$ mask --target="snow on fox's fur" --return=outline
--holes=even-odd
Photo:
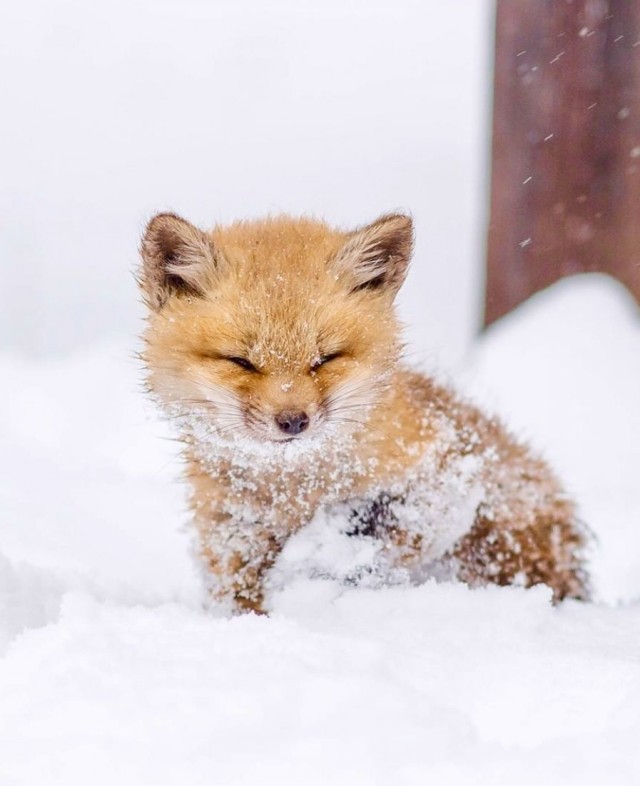
[[[365,570],[416,579],[432,575],[455,577],[471,584],[548,584],[556,598],[588,596],[581,556],[585,538],[570,502],[549,467],[510,435],[502,425],[433,381],[400,365],[401,335],[393,304],[411,257],[413,230],[409,217],[393,213],[353,232],[338,231],[319,221],[282,217],[234,224],[204,232],[171,213],[152,218],[143,237],[140,282],[149,311],[144,354],[150,391],[177,423],[183,440],[198,547],[212,597],[236,611],[262,609],[268,572],[289,537],[321,512],[339,511],[348,534],[377,543],[375,562]]]

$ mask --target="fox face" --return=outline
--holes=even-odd
[[[410,217],[391,214],[352,232],[337,231],[318,221],[283,217],[234,224],[204,232],[173,214],[159,214],[148,223],[141,245],[142,263],[139,280],[149,312],[144,354],[150,390],[168,410],[197,416],[215,439],[227,442],[249,441],[273,445],[351,432],[362,425],[387,388],[401,350],[400,331],[394,309],[394,298],[404,279],[412,250],[413,232]]]

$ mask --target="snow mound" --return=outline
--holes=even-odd
[[[594,553],[594,570],[600,597],[609,601],[640,597],[640,319],[638,308],[630,293],[615,280],[602,274],[583,274],[566,279],[536,296],[488,330],[478,347],[471,365],[472,391],[548,457],[580,504],[582,516],[597,536],[598,546]]]
[[[302,532],[289,548],[287,569],[271,598],[272,616],[226,619],[201,611],[196,573],[190,561],[175,446],[139,393],[138,368],[116,344],[77,356],[47,362],[0,356],[0,510],[0,784],[24,786],[234,784],[461,784],[631,784],[640,779],[640,605],[567,604],[553,609],[547,589],[490,588],[472,591],[460,585],[430,583],[420,587],[349,588],[290,569],[297,560],[322,559],[331,564],[361,557],[345,553],[337,541],[320,542],[322,531]],[[489,330],[479,344],[467,378],[471,389],[552,459],[575,493],[600,541],[594,562],[602,597],[615,599],[640,597],[640,320],[627,293],[605,276],[582,276],[559,283]]]

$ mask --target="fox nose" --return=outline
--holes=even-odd
[[[275,419],[278,426],[285,434],[296,435],[306,430],[309,424],[309,416],[304,412],[300,412],[285,411],[276,415]]]

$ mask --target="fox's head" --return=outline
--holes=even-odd
[[[394,310],[394,299],[404,279],[412,250],[413,234],[411,218],[397,214],[383,216],[372,224],[350,232],[337,231],[318,221],[283,217],[234,224],[204,232],[174,214],[162,213],[150,220],[142,240],[140,282],[149,311],[144,358],[148,368],[150,389],[166,406],[203,418],[219,440],[277,443],[358,428],[385,390],[401,350],[399,325]]]

